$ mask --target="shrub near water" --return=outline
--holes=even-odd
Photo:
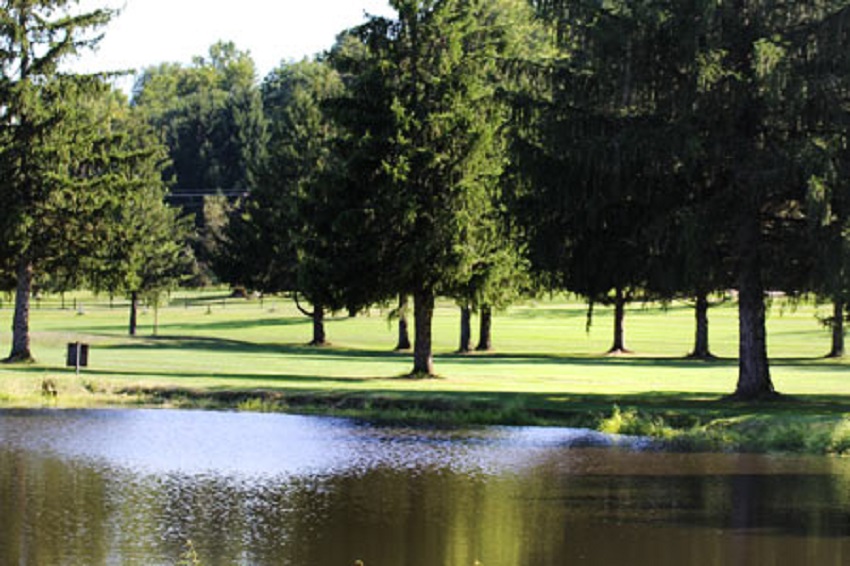
[[[610,417],[603,419],[598,428],[602,432],[608,434],[651,437],[661,439],[670,439],[677,435],[676,431],[666,425],[662,417],[655,415],[641,414],[635,409],[621,410],[619,406],[615,406]]]
[[[844,455],[850,452],[850,421],[847,417],[791,416],[772,417],[768,416],[757,416],[749,419],[731,429],[734,441],[734,446],[742,450],[764,452],[797,452],[813,454],[825,454]]]
[[[783,452],[825,455],[850,455],[850,416],[833,417],[789,415],[750,415],[741,417],[712,419],[705,424],[695,422],[690,426],[674,427],[661,416],[631,408],[625,409],[615,406],[610,416],[601,420],[598,428],[602,433],[646,437],[664,441],[671,449],[691,451],[735,450],[749,452]]]

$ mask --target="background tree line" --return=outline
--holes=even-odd
[[[13,359],[30,357],[21,335],[33,274],[41,285],[80,286],[131,294],[166,288],[193,272],[196,283],[217,279],[263,293],[290,292],[313,321],[313,344],[326,343],[323,321],[328,312],[357,312],[374,304],[397,304],[400,349],[411,346],[405,329],[413,303],[413,375],[432,375],[431,320],[436,296],[452,297],[462,311],[459,351],[471,350],[470,314],[481,313],[481,349],[489,349],[491,313],[530,293],[565,290],[585,297],[590,305],[612,304],[616,313],[612,353],[627,352],[623,320],[629,301],[691,299],[695,307],[695,357],[710,358],[708,314],[712,302],[734,290],[740,319],[740,359],[737,398],[762,399],[774,396],[767,355],[765,303],[768,290],[812,296],[834,303],[832,355],[842,355],[848,293],[847,109],[849,1],[691,0],[391,0],[396,17],[374,17],[340,35],[335,45],[316,59],[283,63],[258,84],[252,60],[232,44],[218,43],[188,66],[163,64],[142,71],[129,103],[105,87],[102,78],[59,76],[54,65],[110,17],[102,11],[56,21],[51,35],[36,29],[45,19],[33,17],[30,30],[12,27],[63,2],[9,2],[3,27],[3,189],[8,206],[2,216],[4,281],[18,288]],[[165,201],[194,213],[193,236],[188,226]],[[25,52],[39,41],[48,41],[39,55]]]

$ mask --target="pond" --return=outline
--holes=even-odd
[[[185,558],[189,542],[203,565],[234,564],[312,566],[350,566],[360,559],[367,566],[432,566],[695,565],[838,565],[850,563],[850,462],[838,459],[719,454],[681,454],[660,452],[581,430],[501,427],[458,430],[377,427],[346,420],[280,415],[210,412],[100,410],[96,411],[0,411],[0,564],[74,565],[81,564],[174,564]]]

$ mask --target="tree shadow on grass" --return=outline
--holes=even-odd
[[[202,333],[207,331],[214,332],[236,331],[249,329],[297,326],[308,326],[312,324],[309,318],[303,317],[275,317],[262,319],[248,318],[235,320],[183,323],[171,323],[165,322],[158,324],[159,333],[167,337],[169,332],[192,330]],[[116,334],[123,335],[128,328],[124,323],[106,326],[99,326],[88,333],[93,335],[115,337]],[[144,329],[153,326],[148,321],[142,320],[139,326]],[[147,338],[157,338],[148,336]]]
[[[511,308],[509,316],[516,319],[545,319],[568,320],[574,318],[587,319],[588,306],[576,303],[571,304],[567,303],[562,307],[541,305],[532,306],[528,305],[518,305]],[[667,305],[652,303],[645,304],[637,302],[630,305],[627,316],[662,315],[679,312],[693,312],[695,306],[685,303],[678,303]],[[594,317],[606,319],[610,318],[614,310],[613,305],[599,305],[595,306]]]
[[[510,316],[513,319],[531,319],[535,320],[542,319],[568,320],[574,318],[579,318],[586,317],[588,308],[579,306],[569,306],[560,308],[539,306],[529,307],[519,306],[511,309]]]
[[[734,357],[715,357],[710,360],[696,359],[686,356],[659,356],[639,355],[609,356],[602,354],[570,354],[518,353],[505,352],[468,355],[454,353],[434,356],[439,360],[443,360],[462,365],[495,364],[546,364],[603,367],[658,367],[688,370],[709,369],[721,367],[737,367],[738,359]],[[771,357],[770,366],[776,368],[786,368],[803,367],[813,372],[850,372],[850,360],[844,361],[832,359],[822,356],[814,357]]]
[[[148,367],[136,370],[99,368],[83,368],[81,374],[81,378],[99,377],[162,378],[173,380],[177,383],[183,380],[194,379],[229,380],[267,382],[271,387],[275,384],[282,386],[292,383],[321,383],[325,382],[340,383],[360,383],[389,379],[385,377],[364,377],[326,376],[310,374],[248,373],[219,372],[214,370],[205,371],[173,369]],[[42,375],[47,373],[54,374],[59,372],[71,375],[75,374],[75,368],[69,368],[21,366],[15,368],[15,372],[21,374]],[[203,386],[204,389],[234,389],[231,385],[226,385],[218,386]]]
[[[304,357],[315,360],[350,359],[388,361],[411,358],[411,352],[327,346],[320,347],[306,344],[280,343],[261,343],[228,339],[197,336],[176,336],[145,337],[139,340],[101,346],[97,348],[113,350],[208,351],[236,355],[275,355]],[[581,366],[592,367],[648,367],[693,369],[735,365],[737,361],[733,359],[718,359],[711,363],[684,358],[666,357],[612,357],[604,356],[533,353],[493,353],[472,355],[452,353],[437,353],[434,360],[437,365],[444,362],[462,366],[531,365]]]
[[[439,359],[449,361],[463,365],[490,364],[525,364],[532,363],[589,366],[664,366],[688,368],[713,367],[736,364],[738,360],[731,358],[717,358],[711,362],[690,359],[686,357],[628,355],[616,356],[585,354],[510,353],[511,352],[469,355],[465,354],[453,354],[437,355]]]
[[[353,349],[331,346],[313,346],[306,344],[278,343],[260,343],[228,339],[192,336],[163,336],[143,338],[137,341],[130,341],[100,346],[97,348],[118,351],[122,350],[203,351],[222,352],[237,355],[282,355],[308,357],[314,359],[352,358],[364,359],[396,360],[410,357],[410,353],[387,350],[373,350]]]
[[[230,320],[203,322],[199,323],[194,321],[190,324],[182,323],[165,323],[159,325],[159,329],[165,333],[170,329],[179,329],[184,330],[189,328],[202,334],[207,331],[215,332],[236,331],[240,330],[273,327],[302,326],[309,327],[312,323],[311,319],[304,317],[274,317],[261,319],[253,318],[247,318],[236,320]]]
[[[403,378],[385,375],[348,377],[300,374],[236,373],[232,372],[164,370],[149,368],[136,370],[84,369],[83,379],[116,377],[165,379],[171,385],[150,387],[154,393],[163,391],[173,395],[189,394],[198,398],[246,399],[271,395],[295,399],[294,404],[314,402],[338,408],[362,409],[371,407],[395,409],[420,409],[437,413],[444,410],[459,413],[469,410],[490,411],[507,415],[504,420],[495,419],[503,424],[525,424],[522,414],[552,425],[582,426],[611,414],[615,406],[625,409],[632,408],[663,416],[666,421],[688,425],[712,419],[759,415],[774,416],[843,417],[850,412],[850,395],[784,395],[771,402],[750,403],[731,400],[715,391],[679,391],[624,393],[529,392],[504,390],[456,390],[451,379],[430,379],[427,390],[397,389],[380,385]],[[35,378],[58,371],[73,375],[74,369],[36,366],[15,367],[15,373],[30,374]],[[346,389],[346,385],[371,384],[368,388]],[[180,384],[189,380],[196,382],[186,387]],[[138,387],[128,383],[129,392]],[[300,346],[299,350],[317,350]],[[148,390],[136,389],[142,394]],[[514,414],[521,416],[512,421]]]
[[[97,349],[119,350],[164,350],[228,353],[234,355],[276,355],[305,357],[316,360],[349,359],[388,361],[410,358],[410,352],[330,346],[320,347],[303,344],[245,341],[212,337],[171,335],[167,336],[141,338],[115,344],[101,345]],[[469,355],[453,353],[439,353],[435,355],[436,363],[446,362],[461,366],[530,365],[545,365],[583,367],[649,368],[678,369],[685,371],[694,371],[737,367],[737,358],[716,358],[710,361],[679,357],[657,356],[617,356],[506,352]],[[771,359],[771,366],[778,368],[804,368],[814,374],[846,372],[850,369],[850,364],[823,358],[780,357]]]
[[[147,370],[122,370],[96,369],[85,371],[85,375],[101,376],[150,377],[163,377],[169,379],[173,379],[177,382],[188,379],[199,379],[267,382],[268,386],[304,383],[326,383],[345,384],[362,383],[385,379],[378,377],[360,377],[328,376],[309,374],[295,374],[241,373],[209,371],[191,371],[179,370],[172,373]],[[233,389],[233,385],[209,385],[202,388],[211,390],[224,389]]]

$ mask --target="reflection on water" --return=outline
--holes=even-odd
[[[340,420],[274,415],[157,411],[0,412],[0,564],[175,564],[190,538],[204,564],[267,564],[301,566],[349,566],[358,558],[368,566],[517,566],[586,564],[677,565],[838,565],[850,563],[850,465],[841,459],[669,454],[618,446],[593,433],[563,429],[491,428],[463,431],[381,428]]]

